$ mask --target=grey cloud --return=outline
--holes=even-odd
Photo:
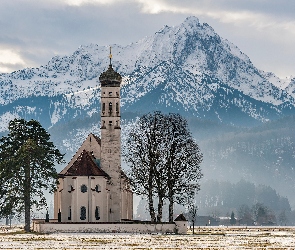
[[[181,0],[183,1],[175,0],[163,0],[161,1],[171,6],[186,7],[193,9],[196,9],[212,11],[218,10],[231,11],[237,11],[235,12],[244,11],[248,11],[256,13],[264,14],[266,15],[277,16],[281,18],[287,18],[295,20],[295,14],[294,16],[295,8],[295,1],[289,0],[279,0],[281,1],[275,0],[218,0],[214,1],[202,0]]]
[[[58,51],[77,48],[79,45],[92,43],[105,44],[113,43],[126,44],[136,41],[146,35],[152,34],[165,24],[165,19],[171,19],[168,14],[160,16],[152,16],[140,13],[139,7],[129,4],[123,4],[112,6],[91,5],[75,6],[57,5],[56,8],[50,8],[44,9],[42,3],[40,6],[38,1],[27,1],[26,4],[18,4],[16,0],[14,5],[3,6],[0,10],[0,23],[1,27],[0,42],[2,47],[5,43],[11,46],[22,47],[42,47]],[[185,20],[183,15],[178,22]]]
[[[101,45],[118,44],[125,45],[139,40],[146,36],[153,34],[165,25],[171,26],[178,25],[189,15],[195,15],[195,10],[201,9],[213,11],[252,11],[256,13],[266,14],[276,18],[294,20],[294,9],[295,1],[280,0],[279,5],[276,0],[220,0],[216,1],[200,0],[161,0],[171,6],[188,9],[187,14],[165,11],[158,14],[142,13],[142,4],[129,1],[117,3],[113,5],[88,4],[79,6],[71,6],[64,4],[60,1],[55,0],[16,0],[10,1],[1,2],[0,15],[0,49],[8,48],[19,52],[29,66],[39,66],[45,64],[55,55],[67,55],[76,50],[79,46],[93,43]],[[295,56],[293,49],[288,44],[271,42],[266,33],[254,31],[251,27],[236,26],[235,23],[222,23],[217,19],[204,14],[199,17],[201,22],[206,22],[214,28],[216,32],[234,43],[257,62],[259,67],[264,70],[271,70],[277,72],[284,67],[284,59],[287,69]],[[274,58],[281,58],[277,66],[275,60],[268,68],[263,57],[271,47],[275,54]],[[280,55],[279,46],[285,46],[285,50]],[[14,71],[16,66],[10,65]],[[270,54],[268,60],[272,62]],[[294,39],[289,36],[289,40]]]
[[[24,66],[23,64],[16,64],[4,63],[0,63],[0,68],[7,68],[11,69],[11,72],[18,70],[25,67]]]

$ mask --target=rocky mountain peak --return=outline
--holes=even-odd
[[[201,23],[197,17],[188,17],[180,25],[173,27],[166,26],[155,34],[127,46],[113,45],[113,69],[123,77],[122,90],[122,109],[130,112],[136,110],[148,111],[146,107],[180,112],[184,114],[226,122],[230,122],[231,118],[227,115],[234,110],[245,116],[260,122],[278,117],[284,113],[282,107],[294,110],[294,93],[291,83],[286,90],[280,88],[280,79],[272,73],[266,73],[256,68],[245,54],[240,51],[238,47],[218,35],[211,26],[205,23]],[[59,102],[51,101],[50,106],[52,110],[48,113],[52,124],[56,124],[60,119],[64,120],[69,109],[76,113],[74,117],[92,115],[99,100],[100,83],[98,79],[99,75],[107,69],[108,63],[108,47],[92,44],[81,46],[69,56],[55,56],[45,65],[35,68],[28,68],[11,73],[0,75],[0,104],[5,107],[1,117],[7,114],[22,115],[24,109],[20,107],[19,101],[28,99],[32,100],[36,97],[59,98]],[[36,110],[36,106],[27,105],[25,109]],[[76,110],[83,107],[84,113]]]

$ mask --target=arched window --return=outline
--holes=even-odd
[[[105,103],[102,103],[102,112],[105,112]]]
[[[86,220],[86,207],[84,206],[82,206],[80,210],[80,219],[82,220]]]
[[[97,192],[101,192],[101,187],[98,183],[95,187],[95,191]]]
[[[87,187],[84,183],[82,186],[81,184],[81,192],[83,193],[87,192]]]
[[[111,114],[112,110],[112,103],[110,101],[109,106],[109,111]]]
[[[75,190],[72,185],[68,185],[68,192],[70,193]]]
[[[119,112],[119,105],[120,104],[116,103],[116,112]]]
[[[68,209],[68,220],[71,220],[71,206],[69,206]]]
[[[95,212],[95,216],[96,220],[99,220],[100,218],[100,207],[98,206],[96,206]]]

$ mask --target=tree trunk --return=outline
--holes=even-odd
[[[29,201],[25,201],[25,225],[24,229],[26,232],[30,232],[30,204],[28,204],[30,200],[30,198],[26,199]]]
[[[30,164],[24,166],[25,168],[25,172],[24,189],[24,198],[25,216],[25,225],[24,229],[26,232],[30,232],[30,221],[31,217],[30,212],[30,203],[31,203],[30,199],[31,183],[30,178],[31,180],[30,171]]]
[[[153,199],[152,190],[149,190],[148,200],[149,208],[150,215],[151,219],[152,222],[156,222],[155,212],[154,210]]]
[[[174,202],[173,197],[170,191],[169,193],[169,222],[173,222],[173,212],[174,212],[173,208]]]
[[[152,158],[151,163],[151,165],[149,170],[148,185],[149,190],[148,191],[149,209],[151,220],[152,222],[156,222],[156,218],[155,214],[153,196],[153,185],[154,171],[154,167],[153,169],[154,163]]]
[[[162,221],[162,217],[163,203],[163,198],[161,197],[159,197],[158,202],[158,209],[157,222],[161,222]]]

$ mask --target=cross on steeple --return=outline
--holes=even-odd
[[[110,52],[109,56],[110,60],[110,67],[112,65],[111,62],[112,57],[111,50],[111,45],[110,47]]]

